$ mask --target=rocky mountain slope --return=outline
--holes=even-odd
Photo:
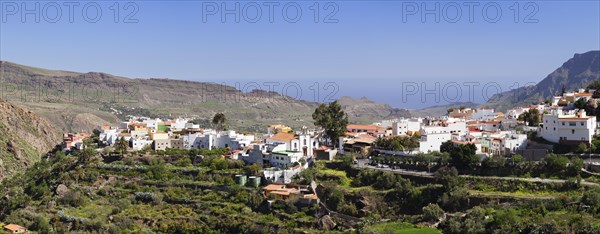
[[[318,103],[298,100],[272,92],[267,92],[260,90],[247,90],[242,87],[235,87],[212,83],[165,79],[131,79],[97,72],[81,73],[49,70],[25,66],[8,62],[0,62],[0,83],[7,87],[4,97],[16,104],[24,106],[49,119],[60,129],[67,131],[88,131],[105,122],[115,123],[129,114],[141,114],[162,117],[185,116],[195,118],[208,119],[218,112],[225,112],[231,127],[247,131],[264,131],[266,124],[281,123],[295,127],[312,125],[311,115]],[[351,121],[369,123],[390,116],[409,116],[408,111],[399,109],[362,99],[343,98],[342,101]],[[243,89],[248,92],[243,92],[237,89]]]
[[[27,110],[25,110],[5,101],[0,100],[0,180],[14,174],[19,171],[23,170],[39,160],[42,154],[51,150],[62,140],[62,134],[44,119]]]
[[[495,95],[489,99],[487,103],[481,105],[485,107],[493,107],[500,111],[504,111],[507,109],[517,106],[527,105],[544,101],[561,92],[563,87],[568,91],[586,87],[590,83],[595,80],[600,80],[600,51],[590,51],[582,54],[575,54],[572,58],[567,61],[560,67],[551,73],[536,85],[524,87],[516,89]]]

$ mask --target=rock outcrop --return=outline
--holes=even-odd
[[[43,154],[53,149],[62,139],[62,134],[44,119],[29,111],[18,107],[0,99],[0,180],[17,172],[31,165],[40,159]]]

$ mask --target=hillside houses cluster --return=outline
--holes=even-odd
[[[441,146],[444,142],[451,141],[456,144],[474,144],[477,148],[477,153],[490,156],[495,155],[507,156],[526,149],[528,145],[527,131],[536,131],[538,136],[549,142],[570,145],[585,143],[590,144],[598,126],[595,116],[587,116],[585,110],[577,108],[575,103],[582,99],[586,104],[593,96],[594,90],[586,90],[582,89],[572,92],[566,92],[561,96],[554,97],[549,102],[526,106],[512,108],[505,113],[497,112],[492,108],[463,108],[451,109],[446,116],[435,118],[407,118],[386,120],[370,125],[348,125],[346,134],[339,139],[339,148],[346,152],[366,153],[370,151],[378,137],[407,136],[420,135],[419,147],[403,153],[407,154],[435,152],[439,152]],[[518,118],[523,114],[535,110],[540,114],[540,126],[530,127],[527,122]]]
[[[106,125],[102,126],[100,130],[99,139],[102,143],[108,146],[113,146],[119,139],[123,139],[127,141],[132,150],[141,150],[145,148],[150,148],[154,150],[165,150],[166,148],[183,149],[208,149],[219,148],[242,149],[252,143],[255,139],[254,135],[248,134],[241,134],[234,131],[218,131],[211,129],[202,129],[196,124],[191,123],[186,119],[179,119],[167,120],[144,118],[136,118],[138,119],[123,122],[117,127]]]
[[[477,154],[489,156],[495,155],[508,156],[527,149],[530,144],[526,131],[536,131],[538,136],[549,142],[574,145],[583,143],[590,144],[598,126],[595,116],[587,116],[585,110],[578,109],[582,101],[586,103],[593,98],[594,90],[581,90],[566,92],[545,103],[512,108],[505,113],[499,112],[491,108],[464,108],[450,109],[446,116],[436,117],[391,119],[368,125],[358,124],[347,124],[345,133],[336,142],[335,149],[320,145],[324,139],[322,132],[304,127],[296,131],[284,125],[272,125],[267,127],[267,135],[242,134],[232,130],[219,131],[212,129],[202,128],[186,119],[179,118],[166,120],[156,118],[136,117],[115,126],[104,125],[99,130],[98,139],[104,146],[113,146],[120,140],[126,140],[131,152],[145,149],[164,150],[170,148],[183,150],[224,148],[229,150],[226,157],[242,160],[249,164],[256,164],[264,167],[264,177],[274,182],[289,183],[293,176],[309,166],[316,159],[332,160],[336,154],[350,152],[366,155],[376,148],[375,142],[381,138],[398,137],[411,137],[412,143],[419,142],[410,147],[397,151],[384,153],[411,155],[419,153],[439,152],[442,144],[449,141],[455,144],[475,144]],[[63,148],[68,149],[83,149],[84,139],[90,135],[67,133],[64,137]],[[539,126],[528,126],[527,120],[519,119],[524,113],[539,112]]]
[[[242,160],[249,164],[256,164],[263,167],[265,177],[273,182],[289,183],[293,176],[309,166],[316,157],[331,160],[337,152],[319,144],[319,133],[304,126],[300,131],[295,131],[284,125],[272,125],[267,128],[267,134],[258,137],[252,134],[246,134],[238,133],[232,130],[220,131],[202,128],[186,119],[179,119],[165,120],[142,117],[135,117],[128,121],[122,122],[117,126],[103,125],[99,130],[98,139],[101,145],[108,147],[115,146],[119,140],[125,140],[129,147],[129,151],[138,151],[146,149],[159,150],[164,150],[168,148],[185,150],[196,149],[209,149],[222,148],[230,149],[226,157]],[[91,136],[87,134],[81,134],[65,133],[63,145],[64,150],[81,150],[84,146],[83,140]]]
[[[410,153],[420,153],[439,152],[441,146],[444,142],[451,141],[457,144],[474,144],[477,148],[477,153],[492,155],[506,155],[527,147],[527,134],[516,133],[517,120],[508,118],[501,113],[488,108],[476,109],[465,108],[456,110],[441,118],[412,118],[383,121],[372,125],[355,126],[347,129],[347,133],[339,139],[340,148],[344,150],[361,153],[364,146],[373,147],[372,143],[379,137],[403,136],[408,137],[416,135],[420,136],[418,148],[410,149]],[[372,128],[378,131],[365,131]]]
[[[596,133],[598,126],[596,117],[587,115],[585,110],[577,108],[576,103],[581,102],[586,103],[593,98],[593,94],[596,90],[591,89],[586,92],[583,88],[573,92],[566,92],[562,95],[553,97],[550,104],[545,106],[542,121],[538,128],[538,135],[548,141],[555,143],[568,145],[585,144],[591,144],[593,137]]]

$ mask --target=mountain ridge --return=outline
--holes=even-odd
[[[250,92],[243,92],[231,86],[216,83],[162,78],[151,78],[147,79],[122,77],[100,72],[91,72],[83,73],[51,70],[26,66],[0,60],[0,83],[21,87],[33,95],[25,96],[25,100],[18,93],[10,95],[13,103],[31,109],[55,123],[64,131],[89,132],[97,126],[78,119],[95,119],[100,123],[115,123],[123,119],[126,114],[145,114],[161,117],[186,117],[208,119],[218,112],[224,112],[230,121],[229,125],[242,131],[255,132],[264,131],[267,124],[280,123],[294,127],[309,126],[313,124],[311,114],[320,103],[296,99],[276,93],[262,90],[250,90]],[[386,118],[410,117],[410,113],[404,109],[394,108],[388,105],[367,100],[357,100],[345,98],[342,105],[349,115],[352,122],[371,123]],[[80,116],[86,114],[86,118]]]

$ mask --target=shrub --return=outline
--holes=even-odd
[[[436,204],[430,204],[422,208],[423,214],[423,219],[430,222],[436,222],[441,219],[444,215],[445,211]]]

